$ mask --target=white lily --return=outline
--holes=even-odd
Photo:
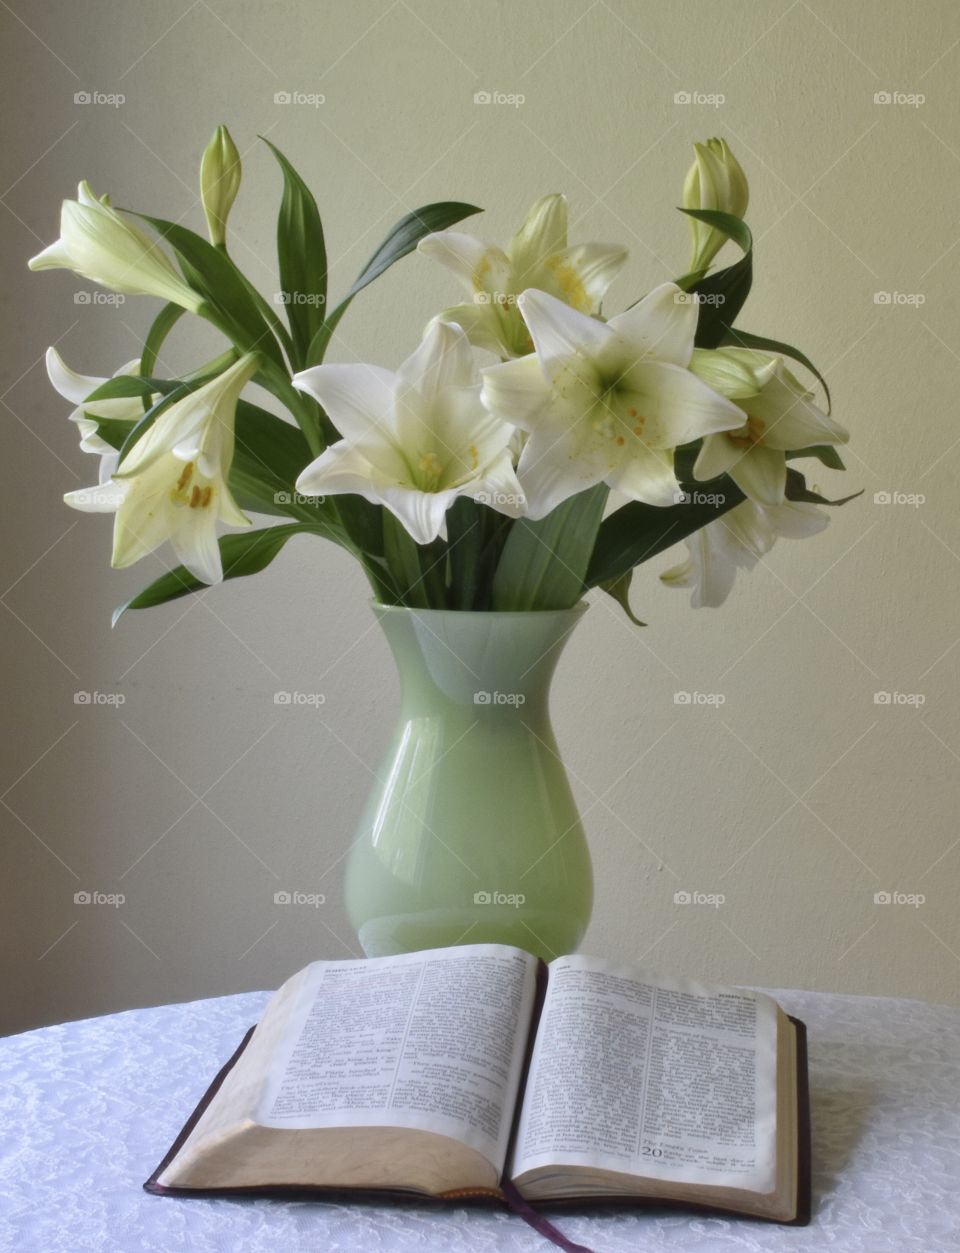
[[[80,450],[101,456],[99,481],[102,485],[111,477],[118,463],[119,455],[116,449],[98,434],[97,418],[128,423],[131,428],[144,414],[143,402],[137,397],[127,397],[87,402],[87,397],[110,379],[79,374],[68,366],[55,348],[51,346],[46,353],[46,368],[50,382],[59,395],[76,406],[68,418],[80,428]],[[140,366],[139,358],[120,366],[113,377],[138,374]]]
[[[536,346],[537,354],[484,369],[483,401],[492,412],[529,432],[517,470],[529,503],[528,515],[540,519],[569,497],[602,481],[634,499],[660,506],[672,505],[679,488],[673,465],[673,449],[699,437],[742,425],[743,413],[687,369],[693,350],[698,308],[675,284],[665,283],[631,308],[605,324],[575,311],[545,292],[527,291],[519,301]]]
[[[235,411],[240,392],[259,367],[256,354],[247,354],[221,374],[167,408],[128,453],[121,467],[106,484],[65,494],[66,504],[85,512],[116,512],[112,565],[119,568],[134,564],[169,538],[181,563],[197,578],[208,585],[221,582],[223,575],[216,530],[218,519],[234,527],[251,525],[234,500],[227,481],[233,457]]]
[[[62,205],[60,238],[28,262],[30,270],[66,268],[89,280],[118,292],[158,296],[197,313],[202,298],[185,283],[160,245],[110,206],[108,197],[97,198],[86,181],[79,184],[77,200],[65,200]]]
[[[718,210],[743,219],[748,206],[749,192],[747,180],[742,168],[723,139],[713,138],[703,143],[694,143],[695,159],[686,176],[683,189],[682,202],[684,208]],[[693,218],[688,218],[692,237],[692,251],[689,269],[693,272],[706,269],[726,241],[726,236],[712,226]]]
[[[694,350],[690,369],[716,390],[736,401],[742,413],[742,423],[735,429],[707,436],[694,466],[694,476],[703,481],[727,472],[747,496],[761,504],[775,506],[784,502],[787,470],[785,453],[817,445],[846,443],[849,433],[814,404],[812,395],[785,367],[782,358],[753,349],[727,348],[712,350]]]
[[[303,470],[297,481],[297,491],[312,495],[354,493],[388,508],[418,544],[428,544],[445,532],[445,513],[459,496],[469,496],[513,518],[523,513],[524,502],[508,448],[515,429],[487,413],[480,402],[480,380],[468,340],[460,326],[435,321],[416,350],[395,373],[373,365],[319,365],[294,376],[294,385],[321,403],[344,437]]]
[[[567,207],[565,197],[552,193],[535,203],[505,251],[461,232],[442,231],[421,239],[418,250],[444,264],[458,276],[472,295],[472,303],[460,304],[441,313],[438,319],[461,324],[473,345],[491,350],[509,358],[529,353],[534,346],[518,306],[518,295],[530,288],[545,291],[584,314],[597,313],[607,289],[626,260],[627,252],[621,246],[601,244],[568,245]]]
[[[812,503],[788,501],[778,506],[763,506],[748,499],[685,539],[689,554],[684,562],[660,575],[662,581],[671,586],[692,589],[691,603],[694,608],[720,606],[731,592],[738,570],[750,570],[769,552],[777,538],[805,538],[821,531],[828,525],[828,517]]]

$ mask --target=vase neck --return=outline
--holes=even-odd
[[[406,609],[380,606],[374,607],[394,656],[401,679],[403,704],[406,713],[441,702],[474,707],[479,711],[512,711],[521,708],[530,714],[545,708],[550,682],[563,646],[587,607],[582,604],[569,610],[508,613]]]

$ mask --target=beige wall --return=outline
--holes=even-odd
[[[555,689],[556,728],[587,817],[596,864],[597,905],[585,949],[734,981],[960,1001],[958,790],[960,647],[957,383],[960,376],[958,268],[960,8],[948,0],[707,3],[439,0],[317,3],[13,0],[3,19],[5,333],[2,374],[6,475],[1,627],[6,678],[1,921],[5,1029],[145,1004],[271,986],[308,960],[357,950],[340,904],[342,857],[398,698],[385,646],[371,626],[364,580],[342,552],[301,537],[264,576],[109,626],[110,609],[162,569],[157,559],[122,574],[107,569],[110,520],[70,514],[59,497],[92,475],[41,366],[50,341],[79,369],[105,374],[136,353],[151,302],[82,308],[70,275],[27,276],[25,259],[54,237],[59,201],[84,176],[117,201],[202,226],[194,190],[198,155],[217,121],[227,122],[245,154],[245,186],[234,219],[238,257],[269,294],[278,175],[255,134],[266,133],[298,164],[323,206],[336,290],[343,291],[390,223],[413,204],[454,197],[489,206],[477,229],[502,241],[534,198],[556,188],[568,193],[576,239],[624,240],[632,259],[607,301],[612,311],[684,267],[688,239],[675,205],[693,139],[725,134],[750,174],[758,275],[743,325],[801,344],[830,376],[838,415],[853,431],[848,476],[816,475],[824,490],[865,489],[820,538],[779,548],[720,612],[694,611],[647,566],[634,583],[642,633],[599,599],[569,647]],[[455,297],[446,276],[415,257],[361,298],[344,325],[335,358],[398,362],[431,312]],[[324,691],[323,710],[277,709],[272,694],[282,687]],[[327,893],[322,910],[274,907],[275,889]],[[721,709],[675,707],[677,689],[724,693]],[[125,893],[122,909],[73,905],[81,889]],[[77,690],[123,693],[122,708],[75,706]],[[676,890],[725,894],[721,909],[674,904]],[[874,905],[876,891],[925,894],[923,907]],[[874,705],[878,690],[923,694],[923,707]],[[524,95],[521,107],[473,104],[479,89]],[[199,347],[182,333],[168,351],[177,366],[194,362]],[[278,91],[324,94],[321,107],[274,104]],[[874,504],[882,490],[923,495],[920,507]],[[124,94],[123,105],[73,104],[79,91]],[[875,292],[917,293],[924,303],[877,305]],[[923,94],[922,105],[873,102],[882,91]],[[721,106],[673,101],[682,91],[725,96]]]

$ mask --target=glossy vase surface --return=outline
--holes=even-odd
[[[347,861],[346,898],[348,913],[366,955],[375,956],[462,943],[495,942],[514,944],[549,959],[576,950],[589,921],[592,904],[592,875],[587,843],[549,719],[548,693],[559,654],[587,606],[561,611],[502,613],[411,609],[378,605],[374,607],[395,659],[401,682],[401,704],[395,731],[363,814]]]

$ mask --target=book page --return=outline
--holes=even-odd
[[[281,1046],[276,1052],[254,1119],[261,1125],[280,1128],[313,1128],[347,1126],[384,1126],[417,1128],[453,1137],[482,1153],[502,1172],[515,1106],[535,995],[537,960],[518,949],[496,945],[472,945],[383,958],[316,963],[308,969]]]
[[[775,1186],[777,1004],[759,993],[663,977],[641,969],[575,955],[553,961],[525,1093],[511,1175],[549,1166],[578,1166],[679,1182],[772,1191]]]

